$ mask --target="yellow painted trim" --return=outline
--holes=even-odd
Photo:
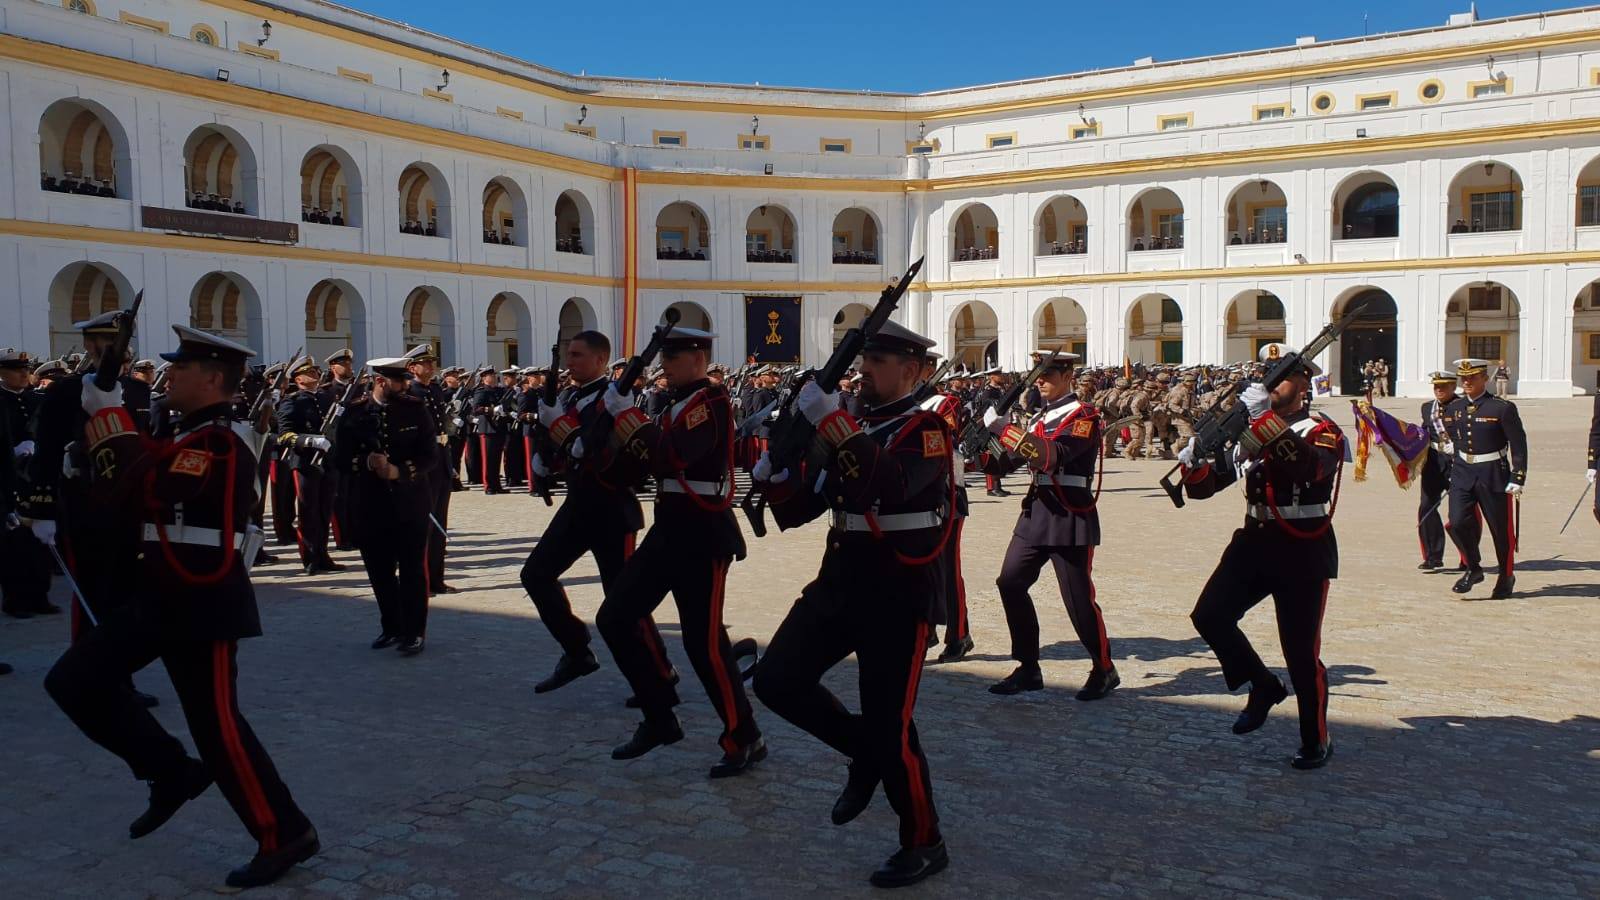
[[[94,0],[82,0],[87,9],[87,14],[91,15],[98,16],[97,6]],[[72,0],[61,0],[61,4],[62,8],[71,11],[70,4]]]
[[[522,111],[501,106],[496,106],[496,114],[502,117],[520,121],[524,120],[524,115]]]
[[[221,40],[215,29],[203,24],[195,24],[190,31],[190,40],[198,41],[200,34],[205,33],[210,39],[209,46],[221,47]]]
[[[1015,147],[1017,144],[1017,132],[1006,132],[989,134],[985,135],[985,145],[986,149],[1003,149],[1009,147]],[[1002,144],[997,147],[997,141],[1006,141],[1007,143]]]
[[[236,50],[247,55],[272,61],[279,61],[281,52],[276,49],[262,47],[246,41],[239,41]]]
[[[852,139],[832,138],[819,138],[819,151],[825,153],[837,153],[841,152],[847,154],[852,153],[853,143]],[[843,150],[830,150],[828,145],[841,145]]]
[[[732,293],[856,293],[877,295],[883,291],[883,284],[879,282],[780,282],[758,281],[709,281],[654,279],[641,279],[638,284],[640,290],[700,291]]]
[[[453,102],[453,94],[444,92],[433,88],[424,88],[422,91],[423,96],[446,102]]]
[[[1192,128],[1194,121],[1194,112],[1162,114],[1157,116],[1156,125],[1156,131],[1176,130]]]
[[[926,155],[917,153],[920,148],[926,148],[932,153],[938,153],[940,148],[940,142],[937,138],[933,140],[914,141],[910,140],[905,142],[906,150],[906,155]]]
[[[1594,337],[1600,336],[1600,332],[1582,332],[1583,344],[1584,360],[1586,364],[1600,363],[1600,357],[1592,353],[1590,348],[1594,346]]]
[[[125,11],[121,11],[118,18],[121,23],[150,30],[165,35],[170,34],[170,22],[148,18]]]
[[[1100,137],[1102,132],[1100,122],[1096,121],[1091,125],[1080,123],[1069,126],[1068,135],[1068,140],[1076,140]]]
[[[1331,114],[1337,107],[1337,99],[1331,92],[1325,91],[1321,91],[1314,95],[1310,104],[1311,110],[1314,114],[1321,115]],[[1326,108],[1319,108],[1318,102],[1325,97],[1330,102]]]
[[[597,133],[595,126],[587,126],[569,123],[564,126],[565,131],[585,136],[594,139]]]
[[[1284,102],[1274,104],[1254,105],[1252,109],[1252,122],[1272,121],[1292,117],[1292,108],[1290,103]],[[1283,114],[1277,117],[1263,118],[1263,112],[1281,110]]]
[[[1591,86],[1600,86],[1600,67],[1591,67],[1590,72],[1590,77],[1589,82]]]
[[[1482,99],[1492,97],[1511,96],[1514,92],[1514,80],[1509,77],[1499,80],[1468,81],[1467,96],[1470,99]],[[1489,93],[1481,95],[1477,93],[1479,88],[1487,87],[1489,86],[1504,86],[1504,93]]]
[[[1445,88],[1443,83],[1440,79],[1434,78],[1423,82],[1418,86],[1417,95],[1419,101],[1425,104],[1434,104],[1439,102],[1445,97]],[[1437,86],[1438,90],[1437,95],[1430,99],[1425,95],[1424,90],[1430,86]]]
[[[687,146],[686,132],[682,131],[674,131],[652,130],[652,146],[661,146],[682,148]],[[664,137],[676,137],[679,142],[675,144],[662,144],[660,140]]]
[[[639,170],[638,183],[686,187],[697,186],[721,188],[751,188],[773,190],[822,190],[848,192],[885,192],[900,193],[909,189],[909,183],[901,180],[879,179],[860,179],[773,175],[739,175],[683,172],[667,170]]]
[[[351,80],[369,84],[373,84],[373,77],[371,73],[359,71],[340,66],[337,70],[337,74],[341,77]]]
[[[770,136],[765,136],[753,134],[739,134],[736,138],[735,145],[737,149],[757,151],[767,151],[771,149]],[[756,146],[745,147],[747,141]]]
[[[1398,93],[1394,91],[1357,94],[1355,105],[1356,111],[1371,111],[1383,109],[1392,109],[1398,107]],[[1382,105],[1370,107],[1366,105],[1369,101],[1376,101],[1379,100],[1387,101]]]

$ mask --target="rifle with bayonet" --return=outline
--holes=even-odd
[[[875,335],[888,320],[924,263],[925,257],[914,262],[899,281],[885,288],[871,313],[857,326],[846,331],[823,368],[811,374],[824,394],[834,394],[851,366],[860,355],[868,339]],[[803,458],[815,434],[815,426],[796,409],[795,401],[806,378],[802,374],[792,385],[792,390],[778,409],[778,418],[771,428],[768,454],[773,473],[793,469]],[[753,482],[741,505],[757,538],[767,533],[764,515],[766,496],[762,483]]]
[[[955,364],[954,358],[947,358],[931,376],[917,387],[914,393],[916,402],[920,404],[938,390],[938,385]]]
[[[561,345],[558,341],[551,346],[551,360],[541,390],[539,407],[555,407],[559,399],[560,363]],[[542,456],[549,468],[554,464],[552,441],[548,430],[536,413],[532,424],[533,452]],[[538,478],[532,488],[548,506],[554,505],[548,481],[553,477],[553,469],[548,477]]]
[[[136,325],[137,316],[143,301],[143,291],[139,290],[129,308],[120,312],[115,317],[117,332],[111,344],[102,353],[93,376],[94,387],[103,392],[109,391],[118,383]],[[88,362],[89,354],[85,353],[79,365]]]
[[[300,357],[302,347],[297,347],[295,351],[284,364],[273,381],[264,386],[251,405],[246,421],[250,423],[258,435],[266,435],[270,430],[269,423],[273,408],[273,399],[287,382],[289,370]]]
[[[1206,460],[1235,446],[1250,423],[1248,407],[1238,395],[1241,383],[1230,388],[1207,413],[1194,423],[1192,460]],[[1336,322],[1328,324],[1302,350],[1281,356],[1265,373],[1261,385],[1269,394],[1300,367],[1303,361],[1313,360],[1331,346],[1366,307],[1368,300],[1356,303]],[[1162,477],[1159,483],[1176,507],[1181,508],[1186,504],[1181,484],[1173,479],[1184,467],[1180,462]]]
[[[974,415],[963,430],[958,446],[959,451],[964,458],[971,460],[986,451],[997,454],[992,445],[997,439],[984,422],[984,411],[974,409]],[[1008,416],[1020,401],[1025,393],[1057,358],[1060,349],[1041,356],[1033,368],[997,400],[991,404],[991,408],[1003,417]]]
[[[664,312],[662,321],[653,331],[651,339],[639,354],[631,357],[621,373],[612,383],[620,395],[626,396],[634,391],[634,385],[659,354],[663,343],[681,317],[681,312],[675,307],[670,307]],[[601,403],[596,415],[578,438],[582,442],[585,452],[594,454],[605,447],[613,422],[612,416]]]
[[[361,381],[367,370],[364,365],[352,378],[342,394],[330,407],[325,416],[320,429],[320,434],[330,442],[334,440],[338,427],[338,421],[357,397],[361,388]],[[311,456],[310,463],[314,466],[320,466],[325,452],[317,449]]]

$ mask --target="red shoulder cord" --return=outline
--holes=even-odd
[[[220,582],[229,572],[236,552],[233,543],[234,480],[237,451],[231,444],[227,456],[222,525],[218,530],[223,537],[223,561],[215,571],[203,575],[190,572],[175,558],[165,524],[157,521],[156,526],[159,542],[165,562],[187,583],[194,586],[208,586]],[[201,436],[197,433],[174,442],[158,455],[158,464]],[[146,476],[146,493],[153,498],[154,482],[159,469],[153,466]],[[150,501],[147,505],[152,512],[159,510],[159,504]]]
[[[722,403],[728,403],[727,425],[724,443],[727,448],[725,464],[725,471],[728,488],[726,494],[716,503],[708,502],[690,488],[681,467],[673,475],[681,489],[698,508],[706,512],[719,513],[731,509],[736,490],[735,477],[734,434],[731,411],[731,405],[725,394],[722,399]],[[670,462],[679,466],[679,461],[672,449],[671,440],[665,442]],[[704,402],[710,403],[709,399]]]
[[[1103,436],[1103,422],[1097,417],[1094,438],[1099,446],[1096,463],[1096,482],[1092,500],[1089,504],[1081,508],[1072,506],[1066,499],[1060,485],[1055,483],[1053,477],[1051,487],[1057,497],[1059,503],[1070,512],[1079,515],[1084,515],[1096,508],[1103,483],[1103,463],[1105,452]]]
[[[957,507],[957,489],[954,471],[953,436],[942,416],[921,410],[917,415],[931,415],[937,422],[946,444],[952,451],[947,457],[949,463],[946,480],[949,487],[948,498],[948,514],[942,527],[939,541],[928,555],[920,557],[910,557],[897,550],[893,551],[898,563],[909,566],[923,566],[936,559],[944,552],[952,535]],[[875,514],[869,511],[865,516],[875,540],[883,540],[883,533],[879,527]],[[894,452],[905,438],[908,429],[902,428],[885,448],[885,452]]]
[[[1309,531],[1302,530],[1292,525],[1278,514],[1274,490],[1269,478],[1266,485],[1266,493],[1269,517],[1288,535],[1295,538],[1305,540],[1320,538],[1330,529],[1336,509],[1342,484],[1343,453],[1341,453],[1336,467],[1335,484],[1326,520],[1322,525]]]

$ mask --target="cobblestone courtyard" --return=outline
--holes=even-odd
[[[1600,892],[1600,530],[1586,507],[1559,538],[1560,525],[1581,489],[1589,400],[1523,402],[1533,445],[1516,598],[1488,601],[1492,577],[1464,601],[1448,591],[1454,574],[1416,572],[1415,491],[1401,492],[1376,456],[1369,481],[1356,484],[1347,466],[1337,520],[1344,574],[1331,589],[1323,644],[1336,755],[1327,770],[1301,774],[1285,764],[1297,743],[1291,702],[1280,705],[1266,729],[1242,738],[1228,731],[1243,698],[1226,696],[1215,660],[1193,633],[1187,614],[1243,509],[1236,490],[1176,512],[1156,485],[1163,463],[1110,462],[1101,503],[1105,537],[1094,572],[1124,687],[1100,704],[1071,699],[1088,669],[1048,572],[1034,593],[1044,627],[1046,691],[1015,698],[992,697],[984,688],[1012,667],[994,580],[1018,503],[977,492],[963,550],[977,653],[968,663],[927,669],[917,712],[953,864],[917,891],[930,896],[1594,896]],[[367,649],[378,620],[353,553],[349,572],[308,581],[283,564],[257,573],[266,636],[241,645],[240,703],[322,836],[324,853],[259,895],[482,897],[545,894],[565,897],[867,895],[865,876],[895,847],[893,816],[882,796],[852,826],[833,828],[827,814],[845,775],[840,758],[756,705],[772,756],[748,777],[710,783],[704,771],[717,758],[715,717],[676,642],[676,613],[668,602],[657,615],[682,673],[686,740],[627,764],[608,758],[637,720],[621,703],[628,689],[602,650],[603,671],[548,696],[531,689],[555,664],[555,647],[517,582],[519,566],[550,516],[536,499],[456,494],[449,580],[463,592],[434,599],[426,652],[414,660]],[[211,892],[254,848],[219,794],[210,790],[151,838],[131,843],[125,829],[146,798],[120,762],[83,739],[45,696],[40,682],[65,640],[65,618],[0,621],[0,657],[18,668],[0,682],[0,889],[13,898],[163,896]],[[820,525],[760,541],[729,576],[727,615],[733,636],[769,637],[821,554]],[[601,598],[595,568],[585,559],[565,582],[576,607],[590,622]],[[138,686],[161,697],[160,720],[187,737],[171,686],[158,665],[137,676]],[[1268,662],[1282,672],[1270,602],[1245,620]],[[847,661],[831,680],[853,702],[853,666]],[[1387,401],[1388,409],[1415,419],[1416,401]],[[1324,403],[1348,429],[1347,403]]]

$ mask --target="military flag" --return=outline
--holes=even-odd
[[[1357,438],[1355,449],[1356,464],[1355,477],[1358,482],[1366,479],[1366,466],[1371,447],[1376,443],[1389,463],[1399,486],[1406,490],[1418,478],[1430,447],[1425,431],[1421,426],[1409,424],[1372,405],[1369,400],[1364,398],[1351,401],[1356,420]]]

